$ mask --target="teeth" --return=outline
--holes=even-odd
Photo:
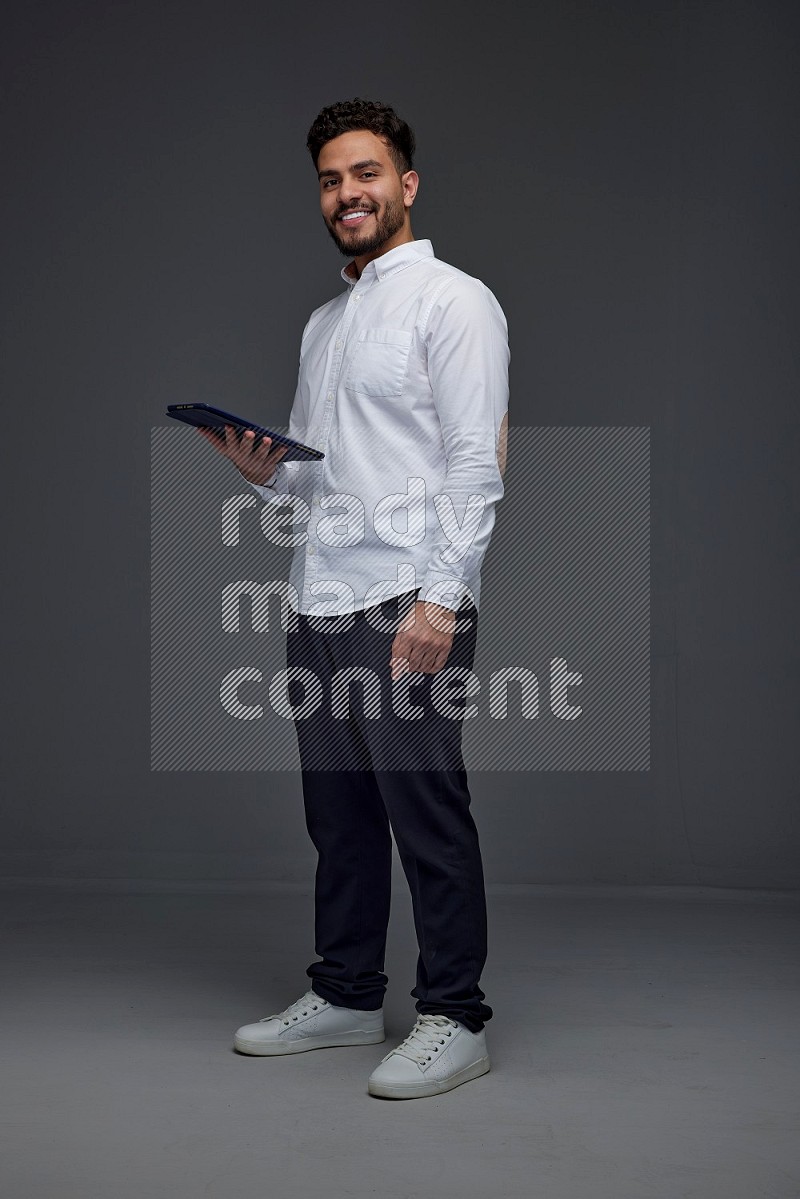
[[[368,210],[349,213],[340,218],[345,221],[352,220],[365,215],[369,215]]]

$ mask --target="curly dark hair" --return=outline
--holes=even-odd
[[[329,141],[346,132],[361,130],[368,130],[388,142],[388,151],[399,175],[412,169],[413,157],[416,147],[414,133],[406,122],[400,119],[392,107],[377,101],[369,101],[357,97],[352,100],[339,102],[322,109],[309,129],[306,143],[316,167],[322,147]]]

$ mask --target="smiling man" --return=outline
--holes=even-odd
[[[290,416],[289,435],[326,452],[320,462],[282,462],[283,451],[247,433],[239,442],[230,429],[223,450],[267,504],[291,505],[308,523],[308,536],[294,551],[289,584],[297,622],[287,635],[287,665],[314,674],[329,696],[331,678],[343,669],[377,675],[395,703],[370,703],[366,682],[352,687],[345,719],[324,702],[307,718],[296,720],[307,828],[318,853],[315,894],[315,961],[307,969],[312,988],[281,1012],[237,1030],[234,1046],[243,1053],[267,1055],[384,1041],[382,1005],[387,983],[384,960],[390,904],[392,833],[410,886],[419,951],[414,995],[418,1017],[409,1035],[379,1063],[367,1082],[371,1095],[408,1099],[444,1092],[489,1070],[484,1023],[493,1015],[479,984],[487,950],[485,895],[481,856],[461,750],[462,719],[475,649],[481,565],[492,532],[495,505],[503,494],[509,358],[506,321],[497,300],[483,283],[435,257],[431,241],[414,239],[410,219],[420,180],[413,167],[414,137],[410,127],[385,104],[357,99],[323,108],[308,133],[325,227],[349,263],[340,271],[345,290],[313,312],[303,331],[297,389]],[[355,536],[345,517],[355,503],[368,517]]]
[[[343,207],[342,196],[347,194],[347,183],[342,190],[339,169],[329,164],[336,161],[336,148],[322,147],[319,172],[322,208],[331,236],[342,253],[361,260],[362,269],[369,257],[384,253],[410,239],[409,207],[405,203],[405,195],[409,195],[411,204],[416,193],[417,174],[408,170],[407,189],[403,188],[401,175],[384,146],[375,151],[375,135],[367,131],[355,131],[344,136],[346,141],[336,139],[338,151],[350,156],[362,153],[381,153],[381,158],[359,158],[342,166],[341,170],[366,186],[349,206]]]

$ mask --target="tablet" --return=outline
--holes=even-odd
[[[305,445],[286,436],[204,403],[170,404],[167,409],[167,415],[191,425],[208,428],[224,437],[224,427],[228,424],[241,431],[252,430],[258,435],[270,437],[274,444],[289,447],[281,461],[305,460],[320,460],[324,458],[324,453]]]

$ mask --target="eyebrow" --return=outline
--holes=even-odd
[[[348,168],[352,172],[356,172],[368,167],[377,167],[383,170],[383,164],[374,159],[366,159],[353,164]],[[340,172],[330,169],[318,172],[318,179],[328,176],[336,176]]]

